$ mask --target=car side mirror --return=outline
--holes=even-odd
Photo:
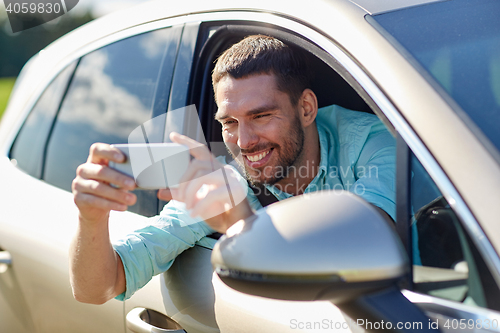
[[[380,328],[385,332],[436,332],[440,329],[428,326],[429,318],[419,308],[403,296],[398,285],[399,280],[407,275],[410,264],[400,241],[389,221],[373,206],[355,195],[345,191],[322,191],[296,197],[271,205],[246,220],[237,222],[217,243],[212,252],[212,264],[222,281],[234,289],[252,295],[285,300],[329,300],[368,332],[377,332]],[[411,329],[400,329],[399,323],[414,323]]]
[[[323,191],[296,197],[269,206],[247,220],[237,222],[216,245],[212,254],[212,264],[223,282],[235,289],[248,294],[286,300],[329,300],[335,303],[340,303],[355,299],[362,294],[384,289],[395,284],[407,272],[408,264],[406,254],[390,223],[373,206],[354,194],[344,191]]]

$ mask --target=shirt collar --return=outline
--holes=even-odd
[[[317,129],[319,138],[320,152],[320,164],[318,172],[314,179],[308,185],[303,193],[308,193],[312,191],[316,191],[322,188],[325,182],[325,178],[327,174],[328,162],[328,143],[326,131],[324,127],[316,122]],[[267,189],[280,200],[281,200],[294,196],[282,191],[272,185],[266,185]]]

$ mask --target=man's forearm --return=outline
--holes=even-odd
[[[120,258],[111,245],[109,238],[108,225],[107,221],[89,224],[80,217],[79,225],[77,233],[71,244],[70,251],[70,278],[74,296],[76,300],[86,303],[101,304],[125,291],[125,278],[124,269]]]

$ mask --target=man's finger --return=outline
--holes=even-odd
[[[104,165],[90,163],[85,164],[81,165],[77,168],[77,175],[84,179],[91,179],[113,184],[121,188],[128,190],[132,190],[136,188],[136,185],[134,179],[122,173],[112,169]]]
[[[183,202],[185,199],[186,189],[193,180],[200,177],[213,172],[215,167],[213,164],[214,161],[202,161],[194,159],[190,163],[188,168],[184,174],[181,178],[179,182],[179,195]]]
[[[79,208],[87,206],[92,208],[96,208],[105,210],[109,210],[124,211],[129,207],[125,204],[99,197],[86,193],[78,193],[75,197],[75,202]]]
[[[122,163],[126,161],[126,156],[117,148],[113,147],[108,144],[100,143],[95,143],[90,147],[88,159],[87,161],[91,163],[103,164],[107,165],[110,160],[117,163]]]
[[[115,188],[111,186],[104,183],[93,180],[78,178],[77,177],[77,181],[73,182],[72,187],[76,194],[87,194],[99,198],[115,202],[126,205],[131,205],[135,204],[137,199],[136,195],[125,190]]]
[[[190,213],[192,217],[200,216],[204,219],[206,219],[217,216],[228,211],[233,207],[230,198],[229,194],[226,188],[219,188],[212,191],[207,195],[203,198],[196,200],[195,204]]]
[[[188,137],[175,132],[170,133],[170,138],[173,142],[184,145],[188,147],[191,155],[195,158],[199,160],[210,160],[214,157],[212,155],[206,146]]]
[[[199,190],[205,185],[209,189],[219,188],[221,187],[227,189],[227,185],[225,179],[223,175],[222,170],[219,171],[210,173],[211,174],[203,174],[200,172],[189,182],[187,184],[182,195],[186,204],[186,209],[191,209],[196,201],[199,194]]]
[[[165,201],[169,201],[173,199],[173,193],[176,190],[167,188],[168,189],[159,189],[157,195],[157,197],[161,200]]]

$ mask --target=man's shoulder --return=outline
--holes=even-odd
[[[376,115],[365,112],[351,110],[337,105],[331,105],[329,106],[318,109],[317,124],[325,129],[326,132],[330,132],[338,141],[341,144],[345,142],[362,141],[366,140],[369,135],[378,132],[385,132],[386,128]]]
[[[379,118],[375,115],[370,113],[360,111],[350,110],[338,105],[330,105],[318,109],[318,113],[317,118],[323,124],[327,126],[332,125],[337,127],[345,125],[364,125],[369,126],[380,122]]]

